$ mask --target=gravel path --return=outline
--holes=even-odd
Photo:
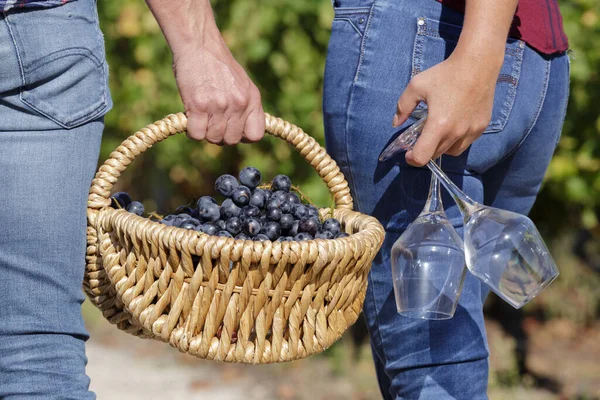
[[[92,381],[91,389],[96,392],[99,400],[153,400],[240,399],[255,400],[381,400],[367,344],[363,347],[361,360],[353,359],[353,350],[348,339],[331,349],[328,356],[315,356],[291,363],[259,366],[220,363],[202,360],[179,352],[167,344],[151,340],[142,340],[119,331],[99,316],[98,312],[89,305],[83,309],[92,338],[87,343],[88,366],[87,371]],[[503,334],[496,323],[488,321],[488,335],[492,353],[491,364],[495,372],[491,379],[489,396],[490,400],[562,400],[573,399],[600,400],[600,325],[583,329],[565,320],[556,320],[537,327],[535,322],[528,323],[531,336],[530,367],[541,376],[557,381],[557,390],[537,388],[531,384],[519,385],[514,380],[514,360],[512,356],[513,341]]]

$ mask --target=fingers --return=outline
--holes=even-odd
[[[430,161],[433,158],[440,141],[441,136],[439,136],[434,128],[431,120],[428,120],[424,126],[423,131],[412,150],[409,150],[406,154],[405,158],[408,164],[418,167],[422,167]]]
[[[418,167],[421,167],[428,163],[431,159],[435,159],[444,154],[455,156],[460,156],[482,133],[484,129],[482,123],[468,127],[431,115],[426,122],[423,131],[412,150],[408,151],[405,158],[408,164]]]
[[[261,107],[250,114],[247,119],[244,130],[244,135],[246,142],[250,142],[250,143],[258,141],[263,138],[265,131],[265,119],[264,112]]]
[[[392,124],[395,127],[399,126],[405,122],[409,117],[411,113],[424,98],[423,94],[420,91],[419,82],[415,76],[409,83],[405,90],[400,97],[397,104],[397,110],[394,116]]]
[[[208,123],[208,114],[204,113],[193,113],[189,112],[187,116],[188,117],[187,126],[187,130],[186,135],[191,139],[200,141],[205,139]]]
[[[209,142],[214,144],[218,144],[222,143],[227,125],[227,121],[222,114],[220,116],[219,114],[210,116],[207,127],[206,135],[205,139]]]
[[[240,142],[253,143],[263,138],[265,130],[265,119],[258,89],[254,88],[254,92],[249,97],[240,92],[234,94],[233,98],[227,98],[224,93],[220,98],[209,103],[205,102],[196,102],[195,106],[186,112],[188,117],[187,136],[194,140],[206,140],[211,143],[232,145]]]
[[[250,102],[250,112],[249,112],[245,122],[243,136],[244,142],[249,143],[255,142],[263,138],[265,131],[265,118],[260,93],[258,89],[254,88]]]

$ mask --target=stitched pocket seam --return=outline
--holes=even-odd
[[[349,23],[352,28],[356,31],[358,35],[362,38],[363,36],[362,32],[361,32],[351,19],[347,18],[335,18],[334,21],[343,21]]]

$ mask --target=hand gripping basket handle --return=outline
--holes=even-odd
[[[170,114],[162,119],[143,128],[122,142],[99,169],[92,183],[88,200],[88,208],[97,210],[110,206],[110,196],[111,190],[121,174],[134,159],[153,145],[173,135],[186,131],[187,119],[184,113]],[[353,203],[348,184],[336,163],[314,139],[298,127],[283,120],[265,113],[266,132],[282,139],[293,145],[318,173],[326,184],[334,198],[336,209],[353,209]]]

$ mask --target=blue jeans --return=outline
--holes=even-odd
[[[386,240],[372,267],[364,309],[369,329],[375,365],[382,394],[385,399],[486,399],[488,372],[488,352],[482,307],[489,290],[471,274],[467,277],[458,308],[453,319],[442,321],[413,320],[397,315],[393,292],[390,263],[390,250],[395,241],[422,210],[428,193],[430,174],[426,169],[409,167],[402,154],[387,163],[378,162],[378,155],[399,131],[391,126],[397,100],[412,76],[446,59],[456,46],[464,16],[432,0],[334,0],[335,13],[325,69],[324,105],[326,145],[349,181],[357,210],[377,217],[386,229]],[[559,138],[566,109],[569,84],[569,62],[568,55],[542,56],[519,40],[509,39],[506,44],[505,60],[497,83],[491,123],[481,137],[460,157],[443,156],[442,167],[457,185],[476,201],[524,214],[530,211]],[[463,222],[458,209],[449,196],[442,198],[449,217],[461,236]]]
[[[57,8],[25,11],[13,10],[0,15],[0,335],[0,399],[94,399],[85,370],[86,361],[84,344],[88,337],[81,314],[83,273],[85,264],[87,195],[97,164],[103,127],[103,115],[111,106],[108,88],[103,38],[99,29],[94,0],[79,0]]]

